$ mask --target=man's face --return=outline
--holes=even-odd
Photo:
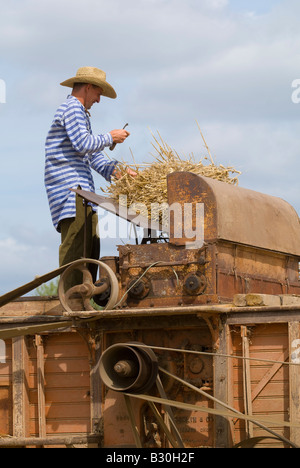
[[[100,87],[92,85],[93,84],[87,84],[85,90],[85,107],[88,111],[91,108],[94,103],[99,103],[102,94],[102,90]]]

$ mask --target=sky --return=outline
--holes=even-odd
[[[117,90],[117,100],[104,98],[92,108],[92,127],[94,133],[104,133],[129,123],[130,137],[115,149],[114,156],[132,163],[131,152],[137,162],[153,162],[151,132],[159,132],[163,139],[181,155],[193,154],[200,160],[207,155],[196,121],[200,127],[216,163],[234,167],[243,173],[239,178],[240,186],[285,199],[300,213],[299,185],[300,151],[300,0],[114,0],[14,0],[0,2],[0,156],[1,160],[0,215],[0,295],[58,267],[60,237],[52,225],[43,180],[45,139],[57,107],[64,101],[69,91],[58,84],[74,75],[80,66],[94,66],[106,71],[108,82]],[[105,238],[102,243],[101,255],[115,255],[118,240]],[[97,191],[106,186],[104,179],[94,173]]]

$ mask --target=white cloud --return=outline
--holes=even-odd
[[[221,9],[228,5],[228,0],[206,0],[206,2],[211,8],[216,9]]]
[[[32,229],[18,225],[15,228],[15,233],[8,234],[7,236],[0,239],[0,256],[1,260],[0,283],[0,294],[3,294],[24,284],[34,279],[35,276],[47,273],[58,267],[58,246],[54,237],[51,232],[36,232]]]
[[[61,81],[73,75],[78,67],[85,65],[99,66],[107,72],[108,81],[116,88],[119,97],[115,101],[104,99],[99,106],[92,109],[92,125],[95,132],[106,131],[129,122],[130,139],[115,149],[114,157],[131,160],[129,146],[137,161],[150,160],[151,138],[148,128],[159,131],[164,139],[181,154],[193,152],[202,156],[205,151],[195,123],[196,118],[218,163],[231,164],[242,170],[241,185],[285,198],[300,211],[298,175],[300,169],[299,122],[300,105],[292,102],[292,82],[300,77],[299,57],[300,39],[299,23],[300,5],[299,0],[285,0],[273,2],[218,0],[88,0],[83,3],[76,0],[17,0],[8,3],[0,0],[1,10],[0,51],[3,62],[0,77],[6,84],[6,103],[0,106],[2,185],[1,213],[2,217],[0,252],[3,263],[3,279],[7,268],[12,282],[14,272],[29,276],[49,271],[57,257],[58,235],[53,231],[54,241],[47,244],[41,233],[50,232],[52,228],[43,186],[43,148],[45,136],[56,108],[70,90],[58,86]],[[39,233],[24,229],[9,231],[15,224],[16,207],[21,224],[30,219],[32,229]],[[29,237],[38,239],[36,252]],[[103,184],[103,179],[96,177],[96,186]],[[6,204],[8,198],[15,210]],[[254,16],[244,13],[254,10]]]
[[[0,245],[1,257],[5,262],[5,256],[7,255],[11,256],[10,255],[12,251],[16,256],[20,254],[28,251],[28,247],[24,245],[18,244],[15,239],[11,238],[8,238],[0,240]]]

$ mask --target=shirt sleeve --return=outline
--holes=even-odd
[[[88,129],[85,113],[79,104],[73,103],[66,109],[64,116],[64,124],[66,132],[71,143],[76,152],[82,155],[91,155],[97,152],[101,152],[104,148],[112,145],[112,138],[109,133],[105,134],[93,135]]]
[[[111,177],[116,165],[118,164],[118,161],[116,160],[111,161],[106,158],[103,154],[104,153],[99,153],[93,155],[90,161],[90,164],[93,169],[101,175],[109,182],[111,182]]]

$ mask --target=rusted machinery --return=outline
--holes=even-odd
[[[86,272],[82,285],[70,293],[79,293],[85,302],[86,310],[91,309],[87,302],[95,295],[102,296],[102,306],[112,309],[120,298],[126,298],[117,306],[139,308],[209,304],[232,302],[234,295],[254,292],[266,294],[296,294],[300,293],[299,274],[300,244],[300,227],[298,215],[288,203],[280,199],[189,173],[178,172],[168,175],[168,205],[180,210],[177,216],[171,210],[168,237],[159,242],[155,238],[139,245],[118,246],[119,256],[102,258],[100,262],[83,258],[74,264],[64,266],[35,280],[0,298],[0,306],[28,292],[44,282],[61,274],[60,298],[67,309],[70,292],[66,295],[63,284],[66,278],[75,268]],[[80,190],[73,190],[85,200],[106,208],[134,223],[147,229],[154,229],[150,221],[139,216],[129,215],[113,201],[101,196]],[[89,263],[98,263],[100,268],[100,279],[94,287],[86,267]],[[203,208],[202,224],[197,220],[196,209],[200,204]],[[194,244],[200,228],[201,245]],[[186,206],[190,206],[189,216],[185,215]],[[184,236],[185,232],[193,233],[189,238]]]
[[[141,378],[153,384],[151,377],[155,366],[152,360],[149,372],[137,350],[143,349],[141,343],[154,347],[162,371],[163,387],[158,385],[156,392],[163,398],[162,387],[166,389],[169,398],[191,406],[188,417],[182,406],[176,410],[176,417],[170,416],[169,408],[164,399],[163,410],[172,422],[176,421],[183,439],[174,442],[176,446],[213,446],[215,442],[215,420],[213,414],[214,399],[219,393],[216,377],[219,364],[213,361],[212,353],[218,349],[221,330],[220,316],[212,317],[211,312],[205,310],[205,305],[230,304],[233,300],[251,293],[281,296],[299,294],[300,225],[298,215],[288,203],[280,199],[188,173],[173,173],[168,176],[168,204],[173,210],[170,214],[168,239],[147,238],[142,244],[118,246],[119,256],[100,259],[111,270],[109,275],[100,265],[101,277],[104,289],[99,301],[104,307],[116,292],[111,276],[115,276],[118,281],[118,310],[130,311],[121,323],[116,322],[106,329],[103,345],[104,354],[100,362],[101,376],[109,391],[103,396],[104,428],[104,439],[106,446],[127,446],[133,443],[128,416],[134,429],[137,420],[142,437],[133,441],[149,446],[158,446],[166,444],[155,422],[155,409],[150,410],[141,397],[130,408],[128,396],[124,407],[123,394],[141,393],[140,388],[134,389]],[[85,199],[105,206],[101,197],[80,192]],[[206,407],[208,412],[205,416],[197,412],[195,405]],[[148,221],[138,217],[138,221],[145,229],[149,229]],[[174,352],[174,348],[191,352],[187,355]],[[135,357],[127,360],[128,346]],[[113,211],[122,216],[119,207],[114,206]],[[186,389],[176,379],[189,383]],[[190,216],[185,215],[186,206],[190,209]],[[62,292],[61,299],[67,309],[65,298]],[[140,319],[137,323],[135,311]],[[120,311],[119,320],[123,317]]]
[[[168,175],[168,204],[171,209],[168,236],[161,239],[147,235],[141,245],[119,245],[119,257],[103,257],[99,263],[99,279],[94,285],[87,265],[94,261],[85,258],[51,273],[0,299],[0,306],[43,281],[60,274],[59,297],[65,311],[64,318],[86,335],[93,357],[93,375],[99,375],[104,384],[97,392],[98,404],[97,416],[101,415],[104,430],[103,447],[130,447],[134,446],[155,447],[199,447],[228,446],[230,437],[227,422],[235,417],[245,425],[238,431],[249,436],[251,423],[275,436],[279,435],[262,419],[252,417],[251,406],[239,402],[249,399],[249,367],[243,367],[242,384],[238,379],[235,408],[227,397],[231,379],[228,364],[229,334],[233,332],[232,326],[243,323],[242,352],[238,343],[230,348],[242,353],[244,359],[249,352],[248,325],[277,321],[292,310],[282,299],[299,295],[300,226],[298,215],[288,203],[280,199],[192,174],[179,172]],[[151,232],[154,226],[140,216],[130,215],[112,201],[91,193],[76,191],[84,200],[104,207]],[[252,294],[278,298],[274,308],[248,307],[247,297]],[[80,269],[83,275],[82,283],[66,292],[65,281],[75,268]],[[296,306],[287,318],[288,322],[300,322],[300,310]],[[284,444],[289,444],[287,421],[279,436]],[[300,336],[300,331],[290,327],[290,339]],[[81,311],[74,311],[74,295],[81,304]],[[295,387],[295,374],[290,384]],[[260,318],[252,318],[255,311]],[[103,308],[96,307],[92,299]],[[244,399],[240,396],[243,387]]]
[[[280,199],[192,174],[179,172],[168,175],[168,206],[179,208],[179,216],[171,212],[168,242],[163,239],[160,243],[155,239],[146,244],[118,246],[119,256],[101,259],[114,273],[118,280],[120,297],[126,296],[126,300],[122,302],[122,306],[143,308],[177,306],[231,302],[236,294],[258,293],[279,295],[283,294],[299,294],[300,225],[298,215],[288,203]],[[201,245],[193,248],[194,238],[184,238],[184,232],[188,231],[197,237],[197,229],[203,229]],[[84,198],[104,206],[103,197],[78,191]],[[203,226],[196,218],[196,208],[201,204],[204,209]],[[190,218],[184,215],[187,206],[191,207]],[[185,227],[185,231],[178,229],[178,224]],[[105,292],[102,300],[105,306]],[[147,226],[146,219],[143,226]],[[107,276],[103,270],[103,277]]]

